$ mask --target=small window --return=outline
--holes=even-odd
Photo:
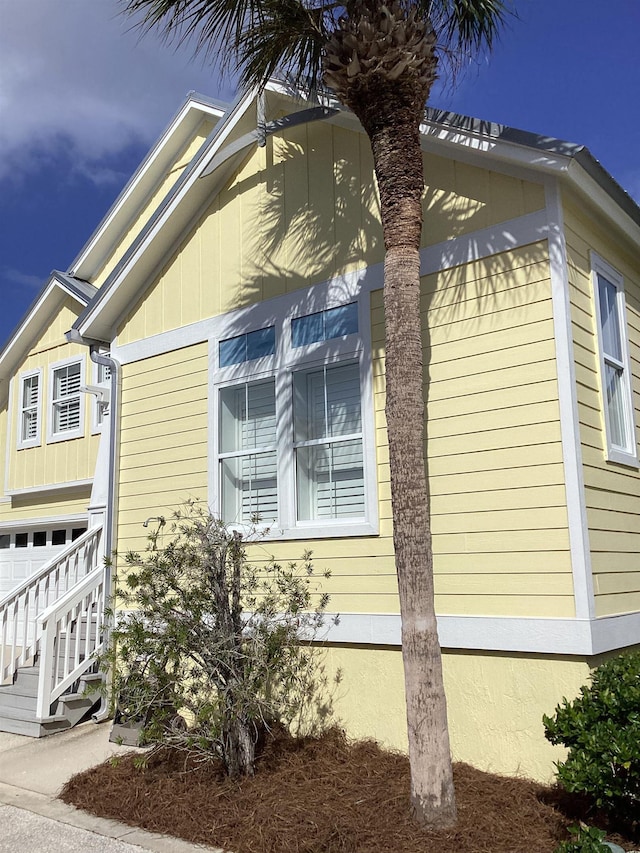
[[[220,341],[219,346],[219,360],[220,368],[253,360],[275,354],[275,327],[271,327],[254,331],[235,337]]]
[[[95,425],[98,430],[102,427],[109,404],[99,399],[95,402]],[[111,369],[109,366],[102,364],[97,364],[97,385],[108,385],[111,377]]]
[[[46,531],[35,531],[33,534],[33,547],[42,547],[46,546],[47,542],[47,536]]]
[[[81,437],[84,431],[84,423],[83,396],[80,389],[84,380],[83,364],[79,361],[72,361],[52,366],[50,377],[50,418],[48,426],[48,441],[58,441]]]
[[[36,371],[22,377],[20,388],[18,435],[18,446],[22,448],[40,445],[40,409],[41,387],[41,371]]]
[[[627,342],[625,301],[622,276],[596,255],[592,256],[596,307],[604,415],[607,444],[607,458],[615,462],[638,466],[631,376]]]
[[[66,544],[66,530],[62,529],[52,530],[52,545],[57,546]]]
[[[298,347],[347,335],[358,333],[358,318],[357,303],[350,303],[345,305],[293,319],[291,323],[292,331],[292,347]]]
[[[73,542],[74,541],[80,537],[80,536],[86,532],[87,528],[85,527],[81,527],[77,528],[73,528],[72,530],[72,534],[71,538]]]
[[[0,534],[0,549],[10,549],[10,534]]]
[[[25,532],[21,533],[17,533],[15,536],[15,548],[26,548],[28,544],[28,534]]]

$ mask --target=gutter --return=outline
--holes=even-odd
[[[83,338],[76,329],[72,329],[65,334],[67,341],[90,347],[90,358],[93,363],[110,368],[109,437],[108,471],[107,480],[107,499],[105,511],[103,546],[105,558],[105,600],[112,595],[112,585],[111,556],[115,550],[116,470],[117,443],[119,431],[117,427],[120,406],[119,391],[121,372],[121,365],[113,356],[99,352],[99,346],[104,346],[103,342]],[[110,716],[110,703],[108,693],[102,696],[99,710],[91,717],[97,724]],[[109,646],[112,621],[105,613],[103,625],[105,649]]]

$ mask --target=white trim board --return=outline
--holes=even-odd
[[[549,245],[549,259],[555,340],[561,436],[568,519],[568,526],[576,612],[577,618],[590,619],[595,616],[595,603],[592,574],[588,524],[586,507],[576,381],[566,247],[562,206],[559,191],[556,180],[550,179],[544,184],[548,215]]]
[[[640,612],[594,619],[566,618],[530,618],[442,615],[437,618],[440,643],[444,650],[468,650],[544,654],[590,657],[605,652],[640,644]],[[401,617],[395,614],[347,613],[326,615],[326,621],[329,626],[322,638],[328,643],[401,647]],[[337,615],[338,625],[332,622]]]
[[[317,310],[320,303],[333,300],[338,304],[357,298],[361,292],[381,289],[383,285],[383,263],[378,263],[299,290],[209,319],[201,321],[127,344],[120,345],[116,342],[112,350],[122,364],[127,364],[207,341],[212,337],[223,338],[226,334],[225,327],[233,330],[233,334],[238,334],[243,325],[248,329],[268,324],[269,318],[296,309],[302,313]],[[421,276],[426,275],[478,260],[544,240],[549,236],[549,219],[547,210],[543,209],[505,222],[421,249]]]
[[[39,518],[17,519],[9,521],[0,522],[0,532],[8,532],[17,529],[24,530],[37,529],[44,526],[68,525],[78,523],[88,523],[88,513],[78,513],[80,514],[50,516],[46,516]]]

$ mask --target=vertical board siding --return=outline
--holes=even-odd
[[[123,366],[118,515],[118,551],[143,550],[148,531],[141,526],[148,517],[162,515],[169,519],[187,500],[206,501],[207,487],[207,426],[208,414],[207,345],[204,343]]]
[[[163,179],[144,202],[137,216],[113,247],[110,253],[104,260],[92,283],[97,287],[101,287],[156,209],[176,182],[213,128],[214,124],[211,120],[205,119],[192,139],[188,141],[167,171]]]
[[[341,273],[382,262],[384,254],[377,192],[369,143],[364,135],[323,121],[295,127],[268,138],[266,146],[252,151],[228,182],[198,218],[191,231],[167,259],[155,280],[122,322],[117,334],[121,345],[332,278]],[[544,208],[542,186],[424,153],[427,188],[424,201],[425,219],[423,247]]]
[[[640,526],[637,521],[640,496],[640,474],[637,469],[606,461],[606,440],[599,368],[597,329],[591,274],[590,251],[594,251],[620,272],[624,279],[627,322],[626,332],[629,343],[637,440],[640,417],[640,264],[630,251],[611,237],[585,212],[584,207],[567,194],[564,207],[578,404],[588,525],[597,616],[631,612],[640,608],[640,564],[636,555],[640,552]]]
[[[7,424],[9,451],[9,465],[7,485],[10,490],[26,489],[93,478],[99,437],[91,434],[93,397],[82,393],[80,403],[84,410],[84,437],[47,443],[47,430],[52,416],[49,405],[50,385],[49,366],[57,361],[77,357],[84,363],[85,383],[92,383],[92,365],[88,357],[86,347],[65,342],[65,333],[71,326],[78,316],[78,305],[68,296],[37,341],[32,345],[29,353],[14,373],[12,408],[12,423]],[[42,369],[39,417],[40,421],[40,446],[17,449],[20,384],[20,374],[37,368]]]

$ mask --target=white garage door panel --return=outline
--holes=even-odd
[[[0,598],[5,595],[63,550],[71,542],[86,530],[86,524],[77,521],[70,525],[61,524],[45,527],[34,527],[30,529],[16,529],[13,533],[0,535]]]

